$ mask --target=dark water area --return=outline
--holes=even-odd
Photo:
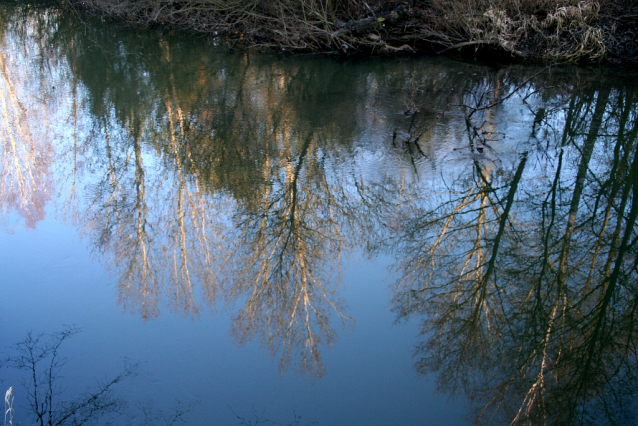
[[[5,425],[55,424],[206,425],[303,425],[636,424],[637,394],[638,236],[635,225],[638,214],[638,76],[601,68],[485,66],[436,57],[350,60],[313,55],[288,57],[229,50],[220,42],[175,33],[141,32],[98,21],[83,21],[57,10],[0,3],[0,262],[2,353],[0,385],[5,393]]]

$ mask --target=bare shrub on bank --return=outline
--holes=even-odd
[[[124,401],[115,397],[113,387],[126,378],[134,374],[134,367],[126,366],[124,370],[114,377],[98,384],[95,388],[74,399],[66,401],[61,400],[62,389],[59,384],[60,374],[68,359],[61,356],[60,347],[81,330],[75,327],[68,327],[62,331],[48,335],[29,333],[25,339],[13,346],[14,355],[5,358],[4,363],[7,367],[25,371],[26,375],[22,383],[27,395],[28,409],[30,415],[29,424],[44,426],[70,426],[90,424],[118,412],[124,406]],[[5,407],[10,406],[9,424],[12,424],[13,412],[13,388],[5,395]],[[5,425],[8,417],[5,413]]]
[[[116,389],[122,382],[136,376],[138,365],[125,362],[123,369],[116,375],[108,379],[99,380],[90,388],[71,399],[63,386],[64,379],[62,371],[70,360],[62,355],[62,345],[82,330],[73,326],[66,326],[62,331],[46,334],[36,334],[29,332],[23,340],[9,347],[10,355],[0,360],[0,366],[25,371],[24,375],[19,381],[24,391],[22,398],[25,403],[14,409],[14,387],[9,387],[5,394],[5,405],[4,426],[12,426],[16,424],[26,424],[34,426],[77,426],[122,424],[140,426],[158,425],[171,426],[187,423],[185,418],[194,402],[188,403],[177,402],[167,409],[156,409],[152,401],[132,401],[117,396]],[[26,419],[26,423],[14,422],[16,411]],[[134,405],[130,410],[131,401]]]
[[[242,38],[249,42],[272,45],[283,48],[321,50],[325,48],[335,22],[360,19],[364,3],[357,0],[188,0],[182,1],[160,0],[87,0],[82,2],[83,7],[129,22],[147,26],[169,26],[173,28],[186,29],[227,37]]]
[[[344,53],[367,52],[374,53],[391,53],[401,51],[431,51],[439,52],[465,50],[483,51],[489,49],[508,53],[514,57],[544,61],[597,62],[611,57],[621,61],[638,63],[638,46],[634,39],[638,20],[638,1],[608,0],[372,0],[197,0],[69,0],[73,8],[83,8],[134,24],[151,27],[157,26],[184,29],[242,40],[247,44],[300,51],[324,52],[338,50]]]

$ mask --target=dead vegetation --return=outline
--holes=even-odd
[[[496,52],[516,58],[541,61],[594,62],[610,61],[638,64],[638,0],[415,0],[407,1],[385,0],[215,0],[68,0],[73,10],[81,8],[140,26],[185,29],[241,41],[247,46],[258,46],[297,51],[381,54],[400,52]]]

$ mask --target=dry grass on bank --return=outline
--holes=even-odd
[[[162,26],[191,30],[244,40],[249,44],[296,50],[323,52],[327,51],[383,53],[406,51],[484,50],[488,48],[506,52],[516,57],[556,61],[601,61],[612,56],[631,61],[638,56],[638,0],[414,0],[405,2],[393,0],[89,0],[71,0],[72,4],[131,23],[146,26]]]
[[[606,50],[603,30],[594,26],[599,16],[600,4],[594,0],[584,1],[567,0],[563,1],[503,0],[490,2],[479,0],[471,0],[463,2],[448,2],[441,0],[435,0],[434,6],[443,16],[443,22],[454,23],[446,30],[447,43],[454,47],[474,45],[487,45],[500,48],[517,56],[525,56],[530,54],[557,60],[577,60],[582,59],[597,60],[604,57]]]

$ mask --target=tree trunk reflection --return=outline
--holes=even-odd
[[[524,173],[530,155],[524,152],[516,169],[493,192],[502,192],[502,196],[485,196],[489,173],[475,166],[474,176],[487,176],[472,182],[456,181],[459,195],[422,215],[403,218],[403,230],[396,238],[402,258],[397,267],[403,277],[395,289],[394,307],[399,317],[423,315],[423,342],[417,346],[417,371],[439,373],[440,386],[452,392],[461,391],[474,401],[477,423],[548,424],[583,424],[605,420],[612,423],[626,421],[629,411],[623,409],[631,400],[632,390],[637,384],[633,367],[636,296],[636,272],[635,239],[637,165],[635,141],[637,128],[633,89],[614,91],[604,89],[574,96],[565,108],[565,129],[556,139],[553,174]],[[503,209],[497,201],[498,197],[504,201]],[[490,232],[489,223],[498,224]]]

